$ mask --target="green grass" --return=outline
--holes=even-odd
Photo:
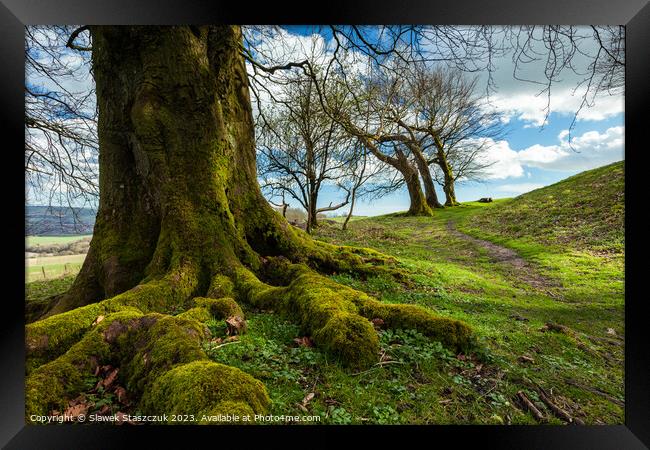
[[[344,216],[337,216],[335,217],[328,217],[329,220],[332,220],[337,222],[342,223],[345,221],[346,217]],[[350,222],[351,222],[367,218],[369,216],[359,216],[353,215],[350,219],[349,223]]]
[[[43,280],[52,279],[67,275],[76,275],[80,270],[86,255],[67,255],[63,256],[59,256],[32,258],[26,259],[26,276],[28,281]]]
[[[538,422],[517,402],[517,391],[524,391],[553,424],[562,424],[536,396],[541,386],[559,407],[588,424],[623,424],[624,416],[623,358],[624,354],[624,274],[622,170],[621,163],[588,172],[514,199],[500,200],[490,204],[472,203],[436,211],[435,217],[380,216],[353,220],[345,232],[337,225],[324,225],[317,230],[317,239],[340,244],[371,247],[396,257],[410,275],[412,283],[407,287],[386,276],[362,279],[348,273],[331,275],[337,281],[369,293],[384,302],[419,304],[440,315],[463,320],[475,329],[481,349],[476,355],[456,355],[411,330],[380,331],[382,363],[358,374],[345,370],[316,348],[298,346],[293,338],[302,337],[299,327],[276,313],[246,310],[249,331],[234,343],[204,343],[211,359],[238,367],[265,382],[272,400],[272,415],[318,415],[325,424],[533,424]],[[449,231],[450,220],[463,233],[516,250],[548,285],[542,288],[530,285],[509,263],[495,262],[483,246]],[[38,298],[64,288],[70,277],[28,285],[28,298]],[[569,334],[541,330],[548,321],[570,328]],[[208,326],[216,336],[224,337],[224,323],[214,321]],[[521,356],[532,358],[532,362],[522,361]],[[302,402],[312,392],[313,400]]]
[[[467,222],[468,229],[501,237],[519,239],[528,238],[547,245],[567,247],[598,254],[622,254],[624,244],[624,162],[618,162],[600,168],[584,172],[559,182],[551,186],[539,189],[513,199],[498,204],[498,208],[492,207],[472,216]]]
[[[46,299],[51,296],[65,292],[72,284],[76,275],[69,275],[55,279],[43,281],[34,281],[26,284],[26,297],[28,301],[41,301]]]

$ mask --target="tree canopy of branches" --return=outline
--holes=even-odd
[[[468,79],[465,74],[457,70],[416,64],[409,67],[406,73],[399,73],[401,79],[407,80],[402,84],[401,102],[409,105],[405,116],[396,116],[396,123],[406,131],[418,145],[415,151],[422,154],[428,163],[419,165],[420,172],[429,171],[428,166],[434,164],[433,177],[443,188],[445,195],[445,206],[453,206],[457,204],[454,185],[458,179],[479,180],[491,163],[485,155],[492,144],[505,135],[500,113],[491,108],[476,92],[476,78]]]

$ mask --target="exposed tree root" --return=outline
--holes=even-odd
[[[272,214],[260,216],[256,228],[251,229],[247,236],[255,251],[262,255],[275,256],[284,256],[294,263],[302,263],[321,273],[330,273],[353,272],[363,276],[385,274],[402,281],[406,279],[405,273],[398,266],[398,261],[393,257],[369,248],[360,248],[336,245],[315,240],[305,232],[292,226],[286,222],[279,213],[272,210]],[[259,239],[260,235],[266,236],[264,240]]]
[[[255,307],[279,311],[299,322],[303,333],[311,335],[316,345],[339,357],[344,364],[357,368],[369,367],[377,361],[378,337],[369,319],[380,318],[389,328],[413,328],[455,350],[468,349],[472,344],[472,333],[469,327],[462,322],[439,317],[416,305],[402,305],[381,303],[363,293],[337,283],[314,272],[304,265],[288,263],[275,259],[275,274],[287,285],[278,287],[268,285],[261,281],[250,271],[242,267],[235,272],[235,284],[241,298]]]
[[[121,368],[120,374],[129,393],[141,398],[139,408],[144,414],[168,413],[209,415],[235,407],[238,412],[257,413],[264,412],[269,403],[268,395],[262,383],[240,370],[209,361],[199,342],[209,334],[204,325],[198,320],[179,316],[175,317],[156,313],[144,314],[129,306],[121,311],[110,314],[61,356],[33,370],[26,381],[26,417],[35,414],[46,414],[53,409],[62,410],[67,400],[81,391],[84,377],[89,376],[97,365],[112,364]]]
[[[51,360],[55,357],[64,353],[88,331],[99,316],[106,316],[111,313],[128,309],[145,313],[150,312],[168,312],[171,308],[186,305],[196,288],[198,283],[194,271],[186,267],[171,273],[165,277],[142,284],[112,298],[57,314],[51,315],[44,319],[28,324],[26,330],[27,369]]]

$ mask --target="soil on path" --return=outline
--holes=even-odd
[[[503,247],[488,241],[476,238],[463,233],[456,229],[455,222],[451,220],[447,222],[447,231],[453,236],[471,243],[486,250],[492,261],[507,266],[508,272],[525,283],[535,288],[543,291],[552,297],[556,296],[549,289],[561,287],[559,283],[544,276],[531,264],[520,256],[514,250]]]

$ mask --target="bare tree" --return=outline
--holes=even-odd
[[[408,117],[400,120],[400,125],[414,135],[420,135],[419,141],[427,159],[427,164],[419,166],[420,172],[429,172],[429,165],[434,164],[433,177],[443,188],[445,195],[445,206],[454,206],[458,204],[455,192],[455,184],[459,179],[472,180],[480,179],[485,169],[492,164],[486,159],[485,154],[496,141],[504,136],[504,128],[500,113],[492,109],[476,92],[477,78],[470,79],[457,69],[448,69],[421,64],[411,66],[405,79],[406,91],[404,96],[410,99],[410,105],[413,109]]]
[[[381,115],[391,133],[382,138],[389,139],[398,144],[408,156],[419,172],[424,189],[427,205],[431,208],[438,208],[443,207],[438,199],[432,176],[428,168],[429,164],[425,155],[426,135],[416,128],[418,117],[421,112],[418,108],[416,92],[412,88],[410,78],[413,64],[403,65],[398,59],[389,64],[380,66],[373,71],[370,80],[374,93],[369,98],[372,110]],[[419,65],[423,63],[413,63]]]
[[[352,142],[341,127],[324,113],[317,98],[315,89],[310,78],[298,77],[290,84],[284,85],[279,94],[282,102],[264,107],[259,115],[257,145],[258,149],[258,166],[259,174],[262,178],[262,188],[272,200],[280,196],[288,195],[299,203],[307,213],[306,231],[311,232],[318,224],[318,216],[325,212],[337,210],[349,203],[350,192],[346,190],[346,198],[339,203],[318,207],[319,193],[326,182],[343,187],[341,183],[350,165],[350,161],[353,156],[350,148]]]
[[[96,204],[98,193],[97,120],[94,84],[90,76],[89,52],[90,38],[84,29],[68,26],[29,26],[25,31],[26,82],[25,87],[25,164],[26,180],[29,196],[39,203],[45,203],[50,206],[69,206],[76,226],[77,216],[77,207]]]

